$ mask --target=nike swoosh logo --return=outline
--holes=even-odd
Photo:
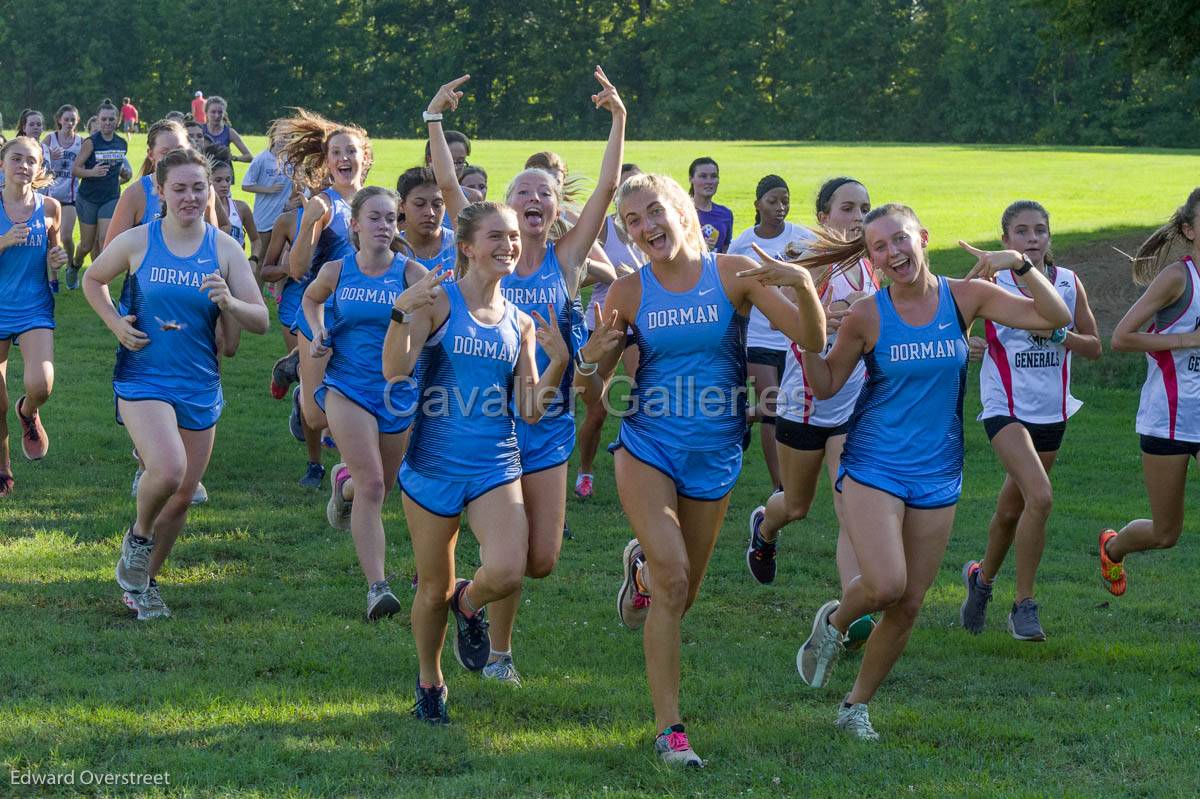
[[[943,323],[938,325],[938,329],[941,330],[945,329],[951,326],[953,323],[946,322],[948,323]]]
[[[198,263],[210,263],[212,259],[205,258],[196,259]]]
[[[703,296],[710,292],[714,290],[713,288],[709,288],[709,289],[702,290],[698,292],[699,296]]]

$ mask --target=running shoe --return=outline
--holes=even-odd
[[[575,495],[580,499],[586,500],[593,496],[593,475],[582,472],[578,474],[574,490]]]
[[[751,513],[749,521],[749,543],[746,553],[746,564],[753,577],[761,584],[770,584],[775,579],[777,567],[776,558],[776,541],[765,541],[760,534],[761,526],[765,518],[765,506],[759,506]]]
[[[376,621],[393,615],[401,611],[401,606],[397,598],[391,590],[387,580],[382,580],[370,585],[367,598],[367,611],[366,616],[368,621]]]
[[[331,480],[331,495],[326,507],[327,520],[331,527],[338,530],[346,531],[350,530],[350,521],[352,506],[352,500],[345,499],[342,491],[344,483],[351,477],[345,463],[339,463],[333,467],[333,476]]]
[[[65,285],[68,290],[75,290],[79,288],[79,277],[80,267],[72,264],[65,268],[64,281]]]
[[[447,708],[447,698],[448,692],[445,685],[427,688],[422,687],[418,678],[416,689],[416,700],[412,710],[413,716],[419,720],[434,724],[450,724]]]
[[[136,470],[131,483],[131,497],[136,498],[140,481],[145,471],[140,465]]]
[[[59,280],[56,279],[49,281],[49,284],[52,295],[58,295],[60,292],[60,284]]]
[[[456,632],[453,644],[454,653],[461,666],[470,671],[481,671],[487,664],[491,649],[485,608],[481,608],[468,619],[461,608],[462,595],[471,582],[464,579],[458,581],[449,605],[455,620]]]
[[[121,555],[116,566],[115,574],[117,582],[123,590],[133,593],[144,593],[150,585],[150,578],[148,570],[150,557],[153,550],[153,541],[140,537],[135,538],[132,534],[132,524],[127,530],[122,540]]]
[[[123,601],[126,606],[137,613],[136,617],[139,621],[170,617],[171,613],[163,601],[156,581],[152,580],[145,592],[137,593],[127,591],[123,593]]]
[[[301,388],[298,384],[293,390],[292,395],[292,409],[289,418],[289,429],[293,437],[300,442],[304,442],[305,439],[301,407],[300,392]]]
[[[203,483],[198,483],[191,500],[191,505],[200,505],[206,503],[209,498],[208,493]]]
[[[1018,603],[1014,604],[1008,618],[1008,630],[1016,640],[1041,642],[1046,640],[1046,636],[1040,622],[1038,611],[1038,606],[1032,598],[1027,598]]]
[[[862,648],[867,642],[876,625],[875,619],[869,614],[863,616],[851,623],[847,630],[845,646],[846,651],[856,651]]]
[[[565,520],[562,535],[562,540],[565,541],[570,540],[574,540],[574,536],[568,524]]]
[[[983,632],[986,619],[986,609],[992,598],[993,584],[984,585],[979,579],[981,572],[981,562],[972,560],[965,563],[962,570],[963,583],[966,589],[966,596],[960,608],[960,623],[964,629],[973,634],[977,635]]]
[[[503,655],[493,662],[487,664],[482,671],[483,678],[508,684],[514,687],[521,687],[521,678],[514,665],[511,655]]]
[[[806,684],[814,688],[824,687],[840,653],[844,648],[845,637],[829,624],[829,617],[839,606],[839,600],[831,600],[820,607],[815,616],[811,635],[798,651],[796,660],[798,672]]]
[[[639,588],[638,581],[638,571],[644,567],[645,559],[640,545],[636,539],[631,539],[623,551],[623,581],[618,593],[617,602],[618,615],[622,624],[633,631],[644,625],[651,601],[650,595]]]
[[[1126,574],[1122,563],[1112,561],[1107,554],[1106,547],[1107,542],[1117,536],[1117,532],[1108,528],[1099,534],[1099,552],[1101,575],[1108,591],[1115,596],[1120,596],[1125,593],[1127,586]]]
[[[6,473],[0,473],[0,498],[4,498],[10,496],[14,488],[14,482],[12,476]]]
[[[277,400],[281,399],[286,395],[288,387],[298,381],[298,373],[299,357],[298,350],[294,350],[276,361],[273,366],[271,379],[270,390],[272,397]]]
[[[324,448],[332,450],[337,450],[337,444],[327,427],[323,432],[322,430],[321,443]]]
[[[307,465],[305,475],[298,481],[299,485],[307,489],[314,490],[318,490],[322,485],[326,470],[322,464],[310,462]]]
[[[22,395],[16,406],[18,417],[22,426],[22,450],[25,457],[29,460],[41,460],[48,452],[50,442],[40,419],[39,411],[35,411],[32,417],[27,417],[21,410],[26,397]]]
[[[655,750],[661,760],[668,765],[695,768],[704,768],[704,762],[692,749],[683,724],[676,724],[665,729],[656,737],[654,745]]]
[[[839,707],[835,724],[837,728],[860,740],[869,741],[878,741],[880,737],[871,724],[866,703],[847,704],[844,700]]]

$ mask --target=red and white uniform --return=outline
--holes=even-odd
[[[1083,403],[1070,395],[1070,370],[1072,355],[1063,343],[1055,344],[1026,330],[1013,328],[987,321],[985,327],[987,350],[980,374],[980,392],[983,409],[978,420],[1001,416],[1010,416],[1032,424],[1063,423],[1081,407]],[[1073,270],[1052,266],[1047,276],[1071,313],[1070,330],[1074,330],[1079,281]],[[1029,296],[1010,271],[1002,271],[995,276],[995,283],[1010,293]]]
[[[1147,352],[1147,377],[1142,389],[1136,424],[1138,434],[1187,442],[1200,442],[1200,348]],[[1200,273],[1190,257],[1184,257],[1188,286],[1178,301],[1158,312],[1148,332],[1166,335],[1188,333],[1200,328]]]
[[[848,421],[867,376],[865,365],[861,359],[843,387],[830,399],[816,400],[806,378],[801,358],[802,350],[792,342],[786,362],[777,403],[777,415],[790,421],[822,427],[836,427]],[[832,278],[821,293],[822,304],[827,307],[836,302],[871,296],[878,291],[878,279],[867,261],[863,259],[858,270],[839,274]],[[828,336],[822,355],[827,356],[837,338],[834,333]]]

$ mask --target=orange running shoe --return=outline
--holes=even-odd
[[[1125,593],[1127,586],[1125,571],[1122,563],[1112,561],[1108,556],[1105,548],[1108,541],[1117,536],[1117,532],[1111,529],[1106,529],[1099,534],[1099,551],[1101,575],[1109,592],[1115,596],[1120,596]]]

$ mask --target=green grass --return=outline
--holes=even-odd
[[[693,741],[710,766],[685,775],[660,768],[649,753],[652,725],[639,636],[619,628],[614,612],[620,549],[630,534],[614,493],[609,455],[599,455],[596,500],[568,503],[572,531],[555,575],[527,586],[514,649],[527,685],[519,692],[481,683],[446,657],[454,726],[429,731],[407,717],[416,658],[406,617],[371,626],[360,621],[365,591],[350,540],[324,523],[323,498],[295,486],[305,458],[286,432],[287,405],[266,396],[267,370],[281,346],[277,333],[244,339],[240,354],[223,365],[228,402],[206,481],[213,500],[194,511],[164,574],[163,592],[176,618],[146,625],[129,620],[112,577],[120,533],[131,515],[129,438],[112,420],[110,377],[115,344],[76,292],[59,300],[57,386],[44,417],[54,445],[44,463],[15,462],[18,493],[0,506],[0,795],[43,795],[49,791],[8,785],[8,771],[170,772],[170,796],[599,796],[1193,796],[1200,792],[1200,689],[1194,513],[1177,550],[1130,559],[1131,593],[1116,601],[1100,588],[1093,555],[1096,530],[1147,513],[1133,423],[1137,383],[1079,362],[1076,394],[1087,403],[1070,428],[1054,477],[1057,495],[1039,587],[1049,642],[1019,645],[1002,628],[1012,589],[1011,562],[1001,575],[987,633],[973,639],[957,627],[961,563],[978,555],[1002,475],[979,424],[968,420],[966,485],[948,555],[906,653],[872,705],[872,718],[885,739],[873,748],[844,740],[831,727],[835,704],[852,681],[857,658],[847,658],[823,692],[805,689],[792,665],[815,609],[836,591],[833,514],[824,483],[810,518],[784,532],[779,580],[769,588],[753,583],[742,562],[745,519],[768,485],[759,455],[749,457],[699,601],[683,625],[683,709]],[[1091,231],[1151,225],[1183,197],[1196,160],[1189,154],[996,148],[634,143],[628,157],[679,175],[694,153],[711,152],[725,165],[723,198],[748,220],[747,199],[759,174],[779,170],[805,198],[822,176],[849,171],[870,183],[875,199],[904,198],[923,214],[937,241],[991,236],[1001,207],[1015,196],[1035,196],[1055,212],[1056,230],[1083,244]],[[414,568],[399,500],[393,496],[385,510],[389,572],[409,576]],[[487,142],[473,159],[490,168],[495,192],[533,143]],[[419,142],[383,142],[374,178],[385,183],[421,154]],[[598,144],[562,143],[567,160],[594,174]],[[469,572],[476,550],[468,535],[459,550],[460,567]],[[21,384],[20,354],[9,365],[10,386]],[[973,371],[966,416],[979,410]],[[86,793],[139,794],[141,790],[75,788]]]

